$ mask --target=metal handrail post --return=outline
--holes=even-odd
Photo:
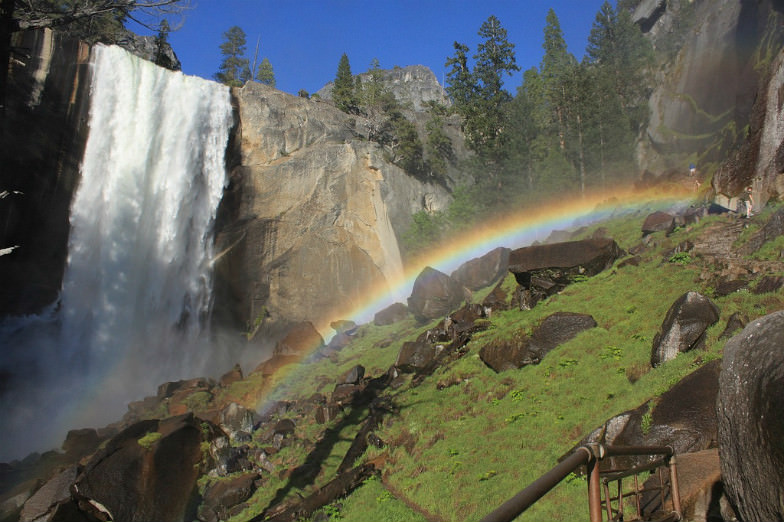
[[[682,516],[681,507],[681,503],[677,472],[676,458],[674,454],[670,459],[669,463],[670,477],[670,486],[673,505],[673,510],[680,516]]]
[[[590,522],[602,522],[601,499],[601,491],[599,467],[599,460],[603,457],[604,449],[601,445],[596,445],[591,447],[592,453],[592,459],[587,463],[589,507],[589,512]]]

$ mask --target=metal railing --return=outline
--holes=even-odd
[[[677,521],[681,519],[681,509],[677,475],[676,461],[673,449],[669,447],[616,447],[597,444],[589,444],[578,448],[560,463],[496,509],[484,517],[481,522],[510,522],[522,513],[569,475],[582,466],[586,466],[588,482],[589,514],[591,522],[603,522],[603,510],[609,520],[622,520],[625,498],[633,497],[638,520],[643,516],[642,496],[646,491],[657,490],[660,496],[660,505],[663,510],[668,502],[672,508],[670,512],[663,511],[659,519]],[[660,457],[656,460],[620,470],[607,470],[600,472],[599,463],[608,457],[637,456]],[[659,486],[645,490],[640,487],[637,478],[638,474],[658,469],[659,475]],[[622,479],[633,476],[633,492],[623,493]],[[617,482],[617,494],[613,497],[610,493],[609,482]],[[669,468],[669,479],[661,471],[663,467]],[[601,497],[604,489],[604,501]],[[669,503],[666,499],[669,491]],[[616,507],[611,506],[616,501]]]

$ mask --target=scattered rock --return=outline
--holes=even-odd
[[[505,274],[507,270],[510,249],[499,247],[478,258],[473,259],[463,264],[451,274],[451,277],[460,285],[474,291],[487,287],[491,285]]]
[[[392,324],[404,320],[408,315],[408,307],[402,303],[393,303],[393,304],[378,312],[374,316],[374,324],[377,326],[383,326]]]
[[[462,287],[453,279],[447,275],[430,267],[425,267],[415,280],[411,296],[408,299],[408,309],[418,321],[423,322],[445,316],[458,307],[464,297]]]
[[[649,215],[645,220],[642,226],[642,233],[644,237],[655,232],[664,231],[667,233],[671,232],[675,227],[675,217],[671,214],[660,211],[658,211]]]
[[[242,436],[250,435],[253,431],[255,425],[260,420],[255,411],[251,410],[232,402],[220,411],[220,426],[231,440],[236,440]]]
[[[735,312],[728,318],[726,327],[725,327],[724,331],[720,334],[719,339],[727,339],[731,337],[736,331],[741,329],[745,327],[748,322],[748,318],[744,315],[738,312]]]
[[[255,482],[260,477],[254,471],[211,483],[206,489],[198,513],[200,522],[216,522],[230,518],[230,509],[250,498],[256,490]]]
[[[535,329],[530,338],[520,334],[518,339],[509,340],[497,340],[482,347],[479,353],[480,359],[488,366],[497,372],[519,368],[531,364],[538,364],[547,353],[559,345],[569,341],[582,331],[595,327],[597,323],[590,315],[565,312],[559,312],[549,316]]]
[[[415,341],[413,342],[404,342],[399,353],[394,366],[404,373],[412,373],[425,368],[436,356],[438,352],[437,347],[428,342]]]
[[[780,276],[764,276],[752,290],[752,293],[758,295],[765,293],[772,293],[781,289],[784,285],[784,277]]]
[[[531,246],[513,250],[509,257],[509,270],[514,276],[519,285],[515,300],[521,310],[530,309],[543,299],[560,291],[579,277],[589,277],[597,274],[612,265],[615,260],[621,257],[624,253],[613,239],[586,239],[577,241]]]
[[[58,505],[72,502],[70,488],[78,474],[78,467],[72,466],[58,474],[48,481],[25,502],[22,508],[19,520],[21,522],[31,522],[41,520],[52,520],[51,516],[57,509]]]
[[[753,321],[725,344],[717,405],[719,450],[721,455],[721,470],[726,491],[741,520],[784,520],[784,507],[781,501],[781,485],[784,481],[784,454],[781,443],[784,438],[784,424],[781,413],[784,402],[784,352],[781,348],[784,343],[784,312],[780,311]]]
[[[719,320],[719,309],[710,299],[696,292],[690,291],[678,298],[668,311],[660,328],[653,340],[651,358],[651,365],[655,367],[674,358],[680,353],[703,347],[705,330]]]
[[[351,384],[355,385],[359,383],[364,376],[365,372],[365,368],[361,365],[356,365],[347,372],[338,380],[338,384]]]

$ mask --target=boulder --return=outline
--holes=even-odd
[[[482,302],[483,306],[492,312],[494,310],[506,310],[510,308],[509,300],[510,301],[508,293],[503,288],[504,281],[502,279],[485,298]]]
[[[615,260],[621,257],[624,253],[614,240],[606,238],[599,238],[525,247],[511,251],[509,258],[509,270],[514,276],[519,285],[515,300],[520,309],[529,309],[542,299],[559,292],[574,281],[576,277],[586,277],[593,276],[611,266]]]
[[[252,433],[255,425],[260,420],[255,411],[246,408],[236,403],[232,402],[221,410],[220,415],[220,426],[227,435],[233,440],[237,439],[241,435],[247,435]]]
[[[161,420],[148,420],[137,423],[127,428],[111,439],[103,450],[99,451],[87,464],[75,482],[74,487],[80,497],[104,506],[112,516],[113,520],[135,521],[166,520],[193,520],[198,497],[196,481],[201,474],[202,454],[201,442],[209,442],[220,430],[210,425],[204,430],[205,422],[195,418],[192,414]]]
[[[454,279],[439,271],[430,267],[425,267],[415,280],[411,296],[408,299],[408,308],[418,321],[424,322],[441,317],[444,317],[458,307],[464,297],[462,288]]]
[[[495,282],[504,275],[507,269],[510,249],[502,247],[498,247],[484,255],[466,262],[456,269],[450,276],[462,286],[474,291],[487,287]]]
[[[657,211],[647,216],[642,225],[642,234],[645,236],[660,231],[671,232],[675,227],[675,217],[671,214],[660,211]]]
[[[781,289],[784,285],[784,277],[780,276],[764,276],[752,290],[752,293],[757,295],[767,293],[772,293]]]
[[[260,476],[254,472],[248,472],[226,479],[214,482],[207,486],[203,498],[202,504],[199,509],[199,520],[206,522],[215,522],[228,519],[232,516],[232,508],[244,502],[252,496],[256,489],[256,481]]]
[[[284,338],[279,341],[276,345],[273,352],[273,356],[301,356],[312,352],[324,346],[324,340],[311,322],[305,321],[294,325],[290,328]]]
[[[394,366],[404,373],[413,373],[426,367],[428,363],[434,360],[438,352],[438,348],[431,343],[419,341],[413,342],[404,342],[399,353]]]
[[[696,292],[691,291],[684,294],[676,300],[668,311],[662,324],[652,343],[651,365],[655,367],[667,361],[675,358],[679,353],[702,347],[704,343],[704,334],[708,328],[719,320],[719,309],[710,299]]]
[[[220,385],[224,387],[228,386],[236,382],[243,380],[243,374],[242,369],[239,364],[235,364],[233,368],[221,376],[219,380]]]
[[[715,407],[719,386],[720,361],[714,360],[704,365],[682,379],[656,400],[645,403],[632,410],[627,411],[608,420],[581,441],[579,445],[594,443],[621,446],[671,446],[677,454],[699,451],[716,447],[717,433],[717,421]],[[627,466],[644,463],[642,457],[615,457],[602,464],[602,469]]]
[[[408,307],[402,303],[393,303],[393,304],[376,313],[374,317],[374,324],[377,326],[383,326],[393,324],[405,319],[408,315]]]
[[[25,502],[19,518],[19,522],[29,522],[41,520],[51,520],[53,513],[57,510],[59,505],[72,502],[70,488],[77,476],[78,470],[77,466],[72,466],[57,474],[48,481]]]
[[[529,338],[521,334],[517,339],[494,341],[482,347],[479,353],[480,359],[488,366],[497,372],[515,368],[519,368],[531,364],[538,364],[547,353],[559,345],[569,341],[582,331],[595,327],[597,323],[590,315],[565,312],[559,312],[549,316],[542,321]]]
[[[338,384],[358,384],[364,376],[365,372],[365,368],[361,365],[356,365],[347,372],[342,376],[338,379]]]
[[[717,405],[719,450],[721,457],[721,469],[726,492],[742,520],[784,520],[784,505],[781,500],[781,486],[784,482],[784,451],[781,444],[784,439],[784,421],[781,413],[784,401],[784,311],[779,311],[753,321],[725,344]]]
[[[735,312],[728,318],[726,326],[723,332],[720,334],[719,339],[727,339],[731,337],[735,332],[745,327],[748,322],[748,318],[744,315],[738,312]]]

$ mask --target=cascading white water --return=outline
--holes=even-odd
[[[164,70],[117,47],[97,45],[92,51],[93,74],[88,138],[81,168],[81,179],[71,206],[69,250],[59,309],[60,330],[55,342],[38,342],[37,367],[46,367],[41,379],[48,390],[18,396],[33,403],[18,410],[29,413],[39,407],[38,415],[50,415],[52,404],[58,405],[59,427],[81,427],[120,419],[126,403],[151,393],[163,381],[214,373],[204,366],[212,360],[205,339],[205,328],[211,304],[212,227],[226,181],[224,158],[232,116],[228,88],[217,83]],[[35,403],[49,400],[46,409]]]

